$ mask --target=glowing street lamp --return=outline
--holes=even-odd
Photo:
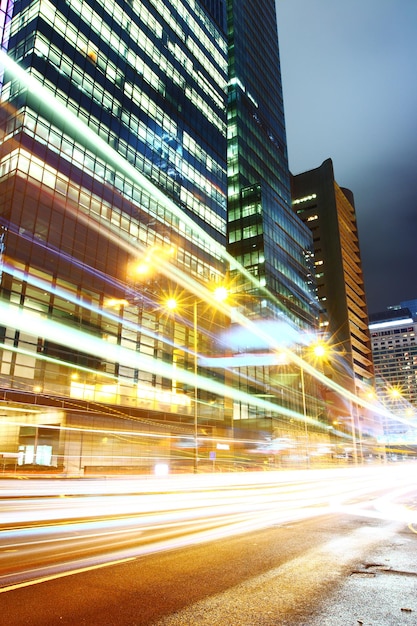
[[[300,365],[300,376],[302,399],[302,405],[303,411],[306,447],[306,464],[308,469],[310,466],[309,436],[308,434],[307,411],[306,397],[305,382],[304,369],[302,365]],[[328,353],[327,347],[323,343],[319,342],[309,346],[309,354],[320,360],[324,358]]]
[[[311,346],[313,355],[319,360],[330,360],[332,356],[337,354],[330,345],[320,340],[319,342]],[[350,423],[352,440],[353,458],[354,464],[357,466],[358,462],[357,445],[356,428],[354,413],[354,406],[351,399],[349,402]],[[361,438],[360,439],[360,445],[362,445]],[[358,430],[359,432],[359,425]],[[359,434],[360,437],[360,431]]]
[[[193,305],[193,344],[194,366],[194,473],[198,472],[199,453],[198,440],[198,356],[198,304],[202,301],[194,298]],[[213,297],[218,303],[225,301],[228,295],[228,291],[226,287],[219,286],[213,291]],[[165,304],[167,309],[174,312],[178,307],[178,303],[176,299],[171,297],[167,299]]]
[[[402,398],[402,394],[399,388],[397,387],[392,387],[388,389],[389,393],[389,396],[394,400],[398,400]]]
[[[318,358],[323,358],[326,356],[327,352],[326,348],[322,343],[318,343],[313,346],[313,354]]]

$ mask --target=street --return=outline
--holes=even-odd
[[[346,622],[346,615],[326,621],[331,614],[332,598],[354,574],[360,582],[368,583],[377,563],[371,558],[374,552],[391,546],[402,547],[410,554],[417,554],[414,520],[417,490],[411,472],[383,468],[380,475],[372,470],[353,470],[351,479],[342,472],[336,481],[334,473],[298,473],[298,479],[292,475],[278,485],[271,483],[271,476],[260,475],[256,489],[235,484],[214,489],[204,477],[205,490],[193,479],[188,488],[193,505],[183,503],[179,494],[155,493],[155,486],[148,485],[148,495],[124,494],[125,508],[118,517],[108,508],[107,516],[100,508],[102,498],[117,498],[116,506],[121,507],[120,496],[90,496],[27,497],[2,500],[2,520],[9,519],[1,533],[1,607],[9,625],[51,626],[55,624],[85,624],[89,626],[121,626],[207,624],[254,626],[263,625],[343,626],[359,623],[362,608],[350,600],[351,620]],[[402,606],[401,621],[374,622],[373,626],[413,623],[417,610],[415,606]],[[61,520],[54,523],[40,520],[46,512],[42,502],[48,506],[50,517],[61,515]],[[402,585],[407,580],[415,588],[416,577],[402,575]],[[133,512],[142,498],[142,511],[139,516]],[[25,511],[33,522],[19,520]],[[87,483],[79,483],[76,490],[85,489]],[[232,502],[232,494],[238,490],[238,500]],[[119,488],[129,491],[124,481]],[[23,489],[36,490],[25,483]],[[89,512],[81,506],[90,504]],[[159,509],[153,506],[158,498]]]

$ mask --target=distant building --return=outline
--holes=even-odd
[[[413,299],[409,300],[401,301],[399,305],[392,305],[388,307],[387,306],[387,310],[391,310],[395,311],[401,309],[409,309],[409,311],[414,321],[417,321],[417,299]],[[382,314],[379,315],[383,315],[383,312]]]
[[[321,306],[321,331],[327,338],[333,353],[328,362],[325,372],[353,394],[361,394],[363,389],[373,384],[373,368],[367,309],[354,201],[352,192],[339,186],[335,180],[332,160],[328,159],[318,168],[292,176],[292,202],[294,211],[309,228],[313,236],[315,272],[318,299]],[[377,427],[372,418],[360,409],[354,420],[360,434],[372,434]],[[345,421],[355,408],[346,403],[345,409],[334,405],[333,412]]]
[[[399,418],[398,420],[388,418],[384,420],[384,431],[391,443],[406,442],[417,444],[417,342],[416,338],[417,330],[417,319],[405,305],[406,301],[400,305],[390,307],[385,311],[370,315],[369,324],[375,373],[375,390],[377,398],[384,408]],[[407,302],[416,304],[416,300]]]

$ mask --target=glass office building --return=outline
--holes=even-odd
[[[82,419],[116,419],[186,421],[192,414],[192,379],[186,377],[196,364],[191,346],[198,344],[200,351],[208,352],[217,326],[226,323],[203,305],[198,311],[198,328],[192,316],[198,286],[221,285],[226,271],[223,252],[226,242],[226,125],[227,47],[221,2],[141,0],[18,0],[2,3],[2,48],[8,52],[2,69],[0,183],[1,268],[1,382],[3,403],[25,402],[28,415],[48,406],[62,411],[78,426]],[[222,419],[222,401],[207,388],[198,390],[200,419]],[[24,461],[29,463],[35,433],[19,434]],[[168,314],[161,301],[168,296],[184,301],[182,311]],[[42,423],[62,423],[62,419],[40,416]]]
[[[318,307],[315,290],[312,239],[310,231],[292,211],[278,41],[275,0],[253,0],[244,3],[237,0],[228,0],[229,87],[228,92],[228,250],[245,268],[254,281],[244,274],[232,275],[237,302],[250,303],[253,318],[283,320],[298,330],[311,330],[317,325]],[[240,369],[239,387],[248,389],[250,393],[264,395],[273,401],[302,412],[302,395],[300,391],[300,370],[277,364],[271,367],[248,366]],[[243,420],[256,420],[278,416],[241,403],[235,406],[235,416],[243,425]],[[307,399],[313,415],[319,413],[313,394]],[[288,421],[285,417],[281,426],[288,429]],[[280,342],[280,335],[275,333],[274,340]]]
[[[312,276],[312,245],[310,232],[292,212],[283,102],[275,5],[273,0],[252,1],[248,3],[228,0],[229,65],[228,148],[228,197],[229,201],[228,230],[229,251],[282,303],[280,309],[297,324],[306,326],[314,324],[315,313]]]
[[[253,366],[234,368],[237,378],[224,381],[225,369],[204,365],[197,355],[210,355],[219,349],[218,339],[231,311],[212,302],[209,294],[228,277],[237,302],[254,318],[283,319],[296,329],[310,330],[318,319],[310,232],[291,208],[274,0],[244,3],[222,0],[34,0],[8,1],[1,4],[3,66],[1,76],[0,228],[1,280],[0,305],[2,407],[7,405],[6,422],[16,407],[26,407],[25,417],[4,427],[2,447],[19,438],[19,463],[50,461],[83,472],[98,464],[129,465],[136,456],[126,431],[139,422],[141,431],[158,432],[171,450],[174,431],[191,448],[190,436],[232,426],[233,421],[254,417],[259,431],[263,417],[274,417],[285,431],[289,421],[281,406],[301,414],[303,402],[309,415],[319,414],[318,400],[299,368]],[[118,436],[106,435],[105,446],[97,434],[76,431],[85,427],[120,431]],[[177,301],[178,308],[168,311],[163,303]],[[231,256],[238,262],[228,271]]]

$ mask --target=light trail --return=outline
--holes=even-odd
[[[205,389],[222,397],[228,397],[283,415],[302,421],[308,420],[312,424],[326,430],[331,427],[311,417],[306,417],[298,412],[262,399],[221,383],[215,380],[199,375],[195,376],[194,372],[182,369],[171,364],[127,348],[107,342],[97,337],[47,318],[37,313],[20,307],[10,302],[0,302],[0,320],[5,326],[26,332],[30,329],[33,336],[40,336],[48,340],[73,346],[80,346],[85,351],[105,360],[111,359],[116,362],[135,369],[139,369],[187,384],[193,387],[197,383],[198,388]]]
[[[111,321],[118,323],[123,323],[124,327],[140,332],[151,338],[160,340],[170,345],[175,345],[172,341],[160,334],[154,332],[142,325],[127,320],[104,306],[102,307],[96,306],[84,298],[69,290],[53,284],[42,279],[28,271],[20,269],[11,264],[10,261],[3,261],[3,271],[9,274],[14,278],[23,282],[23,281],[44,291],[50,293],[92,312],[98,314]]]
[[[259,293],[263,294],[290,320],[290,315],[281,302],[272,294],[249,272],[241,265],[214,239],[208,236],[204,229],[199,226],[178,206],[156,186],[99,136],[58,98],[53,96],[33,75],[28,73],[3,51],[0,51],[0,63],[27,92],[28,97],[40,105],[43,113],[48,120],[86,148],[98,156],[142,189],[161,206],[170,212],[184,227],[184,232],[188,230],[205,248],[228,263],[232,269],[237,269]],[[253,322],[226,303],[215,302],[209,289],[172,264],[162,262],[161,270],[180,285],[192,292],[201,300],[208,302],[231,317],[236,322],[249,330],[269,345],[272,351],[284,351],[291,361],[329,388],[335,391],[347,400],[376,414],[397,421],[402,420],[382,407],[376,407],[366,400],[345,389],[329,378],[293,351],[285,347],[270,334],[265,332]],[[306,421],[323,429],[323,424],[311,416],[306,416],[268,402],[259,402],[259,398],[238,392],[227,387],[218,387],[216,381],[211,380],[209,385],[204,379],[198,382],[199,387],[220,395],[230,397],[300,421]],[[146,363],[140,363],[140,367],[149,367],[148,371],[193,385],[195,381],[194,376],[185,371],[181,371],[181,378],[175,373],[160,364],[152,363],[147,358]],[[116,232],[105,222],[85,216],[85,219],[99,227],[105,224],[109,236],[114,237]],[[136,367],[139,363],[125,355],[124,363]],[[78,339],[92,340],[85,334],[79,336]],[[137,251],[137,244],[130,249]],[[120,231],[116,231],[120,242]]]
[[[18,585],[31,584],[109,564],[122,562],[156,552],[175,549],[258,531],[273,526],[304,520],[323,515],[350,515],[413,524],[417,523],[417,513],[404,506],[403,501],[417,491],[410,464],[399,467],[379,467],[354,469],[258,473],[239,475],[202,475],[156,480],[90,480],[49,482],[36,480],[30,485],[25,484],[14,490],[14,498],[4,499],[8,492],[2,488],[0,546],[0,591],[13,590]]]
[[[43,290],[51,293],[102,316],[102,317],[119,324],[136,332],[140,332],[152,338],[175,347],[175,343],[167,337],[164,337],[162,333],[157,334],[114,313],[108,310],[104,307],[98,307],[86,301],[69,290],[51,284],[35,275],[17,268],[9,262],[4,262],[2,269],[18,280],[25,281],[34,286]],[[113,381],[120,381],[121,378],[107,373],[78,365],[59,359],[55,359],[44,354],[37,352],[36,358],[47,362],[58,363],[62,366],[65,366],[72,371],[76,371],[94,374],[101,378],[107,378]],[[5,344],[3,349],[27,356],[33,356],[33,352],[9,344]],[[209,365],[218,367],[223,365],[220,363],[207,363],[204,357],[199,359],[203,365]],[[268,359],[268,364],[276,363],[276,354],[270,353]],[[241,357],[236,357],[235,367],[242,367]],[[250,402],[251,396],[246,396],[245,400]],[[290,417],[297,417],[296,413]]]
[[[170,510],[175,519],[185,511],[190,515],[195,515],[195,511],[202,509],[201,517],[208,517],[213,510],[224,515],[231,510],[235,512],[242,510],[250,512],[258,506],[258,514],[264,508],[275,507],[278,496],[280,508],[292,507],[295,502],[298,508],[302,497],[302,506],[315,506],[318,500],[335,498],[339,493],[340,486],[335,484],[331,487],[325,482],[318,480],[298,483],[262,486],[262,481],[256,485],[243,484],[235,486],[224,486],[220,488],[199,488],[199,484],[191,483],[179,490],[175,487],[176,481],[169,483],[170,493],[159,492],[136,495],[129,493],[122,496],[111,495],[111,497],[94,495],[77,499],[63,497],[54,503],[53,518],[51,518],[51,503],[42,499],[33,499],[30,504],[26,501],[22,503],[15,502],[11,511],[3,510],[1,521],[2,525],[43,522],[52,519],[56,522],[60,520],[66,520],[115,515],[150,515],[155,511],[163,510],[165,514]],[[352,479],[346,476],[343,482],[345,491],[351,489]],[[131,490],[135,488],[133,481],[129,481]],[[157,488],[161,490],[161,482]],[[306,487],[311,489],[306,493]]]
[[[43,327],[38,329],[39,335],[57,340],[57,334],[66,345],[75,345],[84,346],[94,343],[89,350],[95,350],[101,355],[113,352],[115,361],[120,362],[120,355],[125,354],[125,363],[133,367],[140,367],[146,371],[194,385],[195,379],[194,373],[174,367],[159,360],[117,346],[111,345],[101,339],[42,318],[39,314],[22,310],[13,304],[0,302],[0,319],[4,320],[4,324],[19,330],[26,330],[32,328],[31,321]],[[348,391],[327,377],[293,351],[279,342],[261,327],[241,314],[237,314],[232,307],[216,302],[217,308],[222,308],[224,313],[234,317],[234,321],[248,328],[269,345],[271,349],[285,353],[291,361],[328,387],[336,391],[343,397],[381,416],[410,425],[408,421],[393,414],[383,407],[378,407]],[[269,411],[315,425],[321,429],[330,430],[329,426],[325,425],[311,416],[307,416],[278,404],[272,403],[221,384],[211,378],[199,377],[198,384],[199,388],[208,390],[221,396],[231,397]],[[175,344],[168,338],[154,333],[128,321],[102,308],[86,305],[84,301],[69,292],[55,287],[56,293],[101,315],[135,330],[174,346]],[[45,289],[51,289],[45,282],[25,274],[24,278],[30,283]],[[262,365],[270,364],[279,357],[273,352],[266,357],[258,357]],[[219,367],[225,366],[222,360],[206,359],[199,360],[204,364]],[[23,272],[10,265],[6,268],[12,276],[23,278]],[[88,370],[67,362],[67,367],[102,375],[98,370]],[[237,356],[235,366],[232,359],[227,361],[229,368],[242,366],[242,357]],[[203,294],[206,299],[213,299],[213,294],[207,288]],[[18,324],[19,317],[18,312],[22,316],[32,318]],[[9,347],[5,343],[5,349],[21,352],[20,348]],[[46,355],[37,354],[37,358],[51,360]],[[60,327],[58,333],[53,331]],[[115,376],[112,380],[118,380]]]

